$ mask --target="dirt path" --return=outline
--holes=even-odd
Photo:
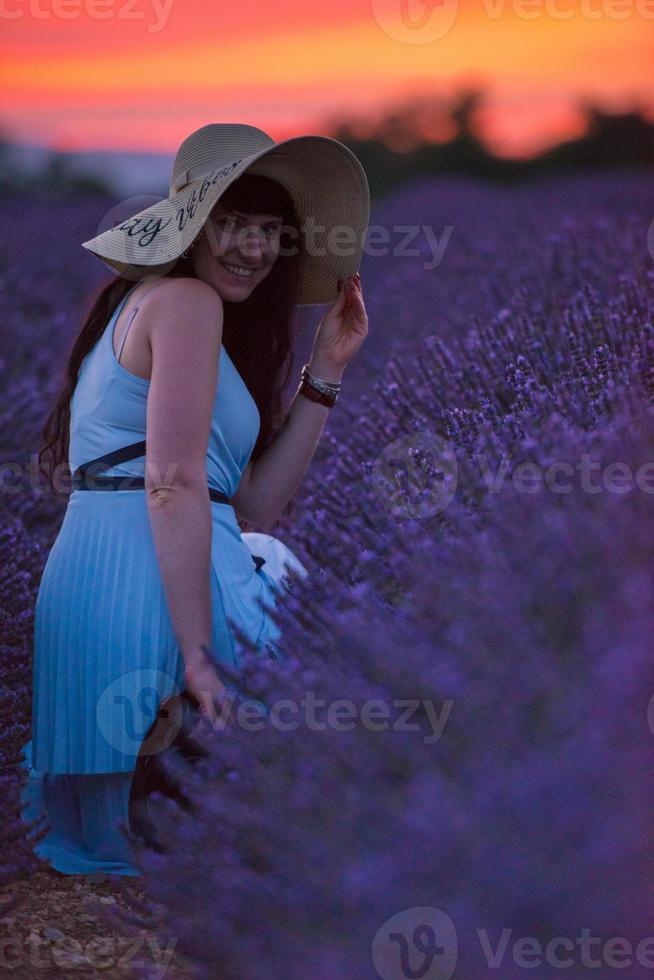
[[[0,973],[21,980],[43,980],[47,978],[110,978],[120,980],[133,980],[137,974],[134,965],[138,960],[146,967],[143,976],[155,980],[193,980],[197,976],[176,950],[176,940],[158,927],[158,914],[144,916],[141,901],[145,893],[140,879],[122,877],[62,875],[47,869],[0,890]],[[120,910],[126,910],[133,921],[127,923],[120,920]]]

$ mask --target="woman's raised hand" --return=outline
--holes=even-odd
[[[368,334],[368,320],[363,297],[360,276],[358,272],[344,283],[339,279],[340,287],[339,297],[325,314],[318,327],[314,341],[311,359],[315,363],[332,365],[335,369],[343,369],[360,348]]]

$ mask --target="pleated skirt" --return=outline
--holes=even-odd
[[[119,825],[128,823],[128,804],[133,772],[143,738],[153,722],[161,701],[183,689],[184,662],[173,632],[156,555],[144,493],[137,491],[73,491],[58,535],[48,557],[40,583],[35,608],[31,739],[23,748],[29,777],[22,796],[25,820],[46,813],[52,829],[36,849],[63,873],[105,872],[138,875]],[[239,668],[239,656],[234,624],[259,648],[279,654],[279,629],[268,614],[285,585],[287,568],[292,567],[302,576],[307,572],[292,551],[273,536],[258,533],[242,534],[232,507],[212,502],[211,583],[213,653],[220,662]],[[265,565],[257,571],[252,553],[266,558]]]
[[[21,814],[25,822],[44,821],[48,832],[35,844],[34,851],[60,874],[104,874],[137,877],[142,876],[134,861],[130,843],[124,828],[129,827],[129,801],[133,776],[131,772],[72,775],[38,772],[32,768],[32,740],[24,748],[26,779],[21,791]]]

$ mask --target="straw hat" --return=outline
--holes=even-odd
[[[287,189],[295,203],[302,232],[310,238],[303,252],[297,303],[303,305],[330,303],[338,298],[337,279],[347,279],[358,270],[368,224],[370,205],[368,181],[359,159],[340,141],[312,134],[276,142],[259,128],[245,124],[213,123],[202,127],[183,140],[174,160],[169,196],[82,244],[115,271],[137,281],[148,275],[166,274],[198,235],[211,211],[226,189],[246,171],[276,180]]]

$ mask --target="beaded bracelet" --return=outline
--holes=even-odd
[[[332,408],[336,403],[338,396],[331,396],[319,391],[315,388],[307,381],[303,379],[298,388],[298,392],[312,401],[330,408]]]
[[[311,374],[308,363],[302,367],[301,380],[306,380],[315,388],[325,394],[337,396],[341,387],[341,382],[332,382],[318,378]]]
[[[310,400],[323,405],[331,409],[336,403],[341,386],[341,382],[331,382],[317,378],[310,373],[308,364],[304,364],[301,374],[301,380],[298,388],[298,392],[304,395]]]

